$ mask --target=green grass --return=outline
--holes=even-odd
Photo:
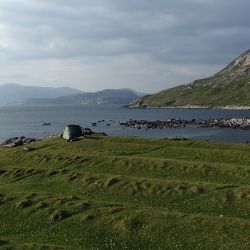
[[[149,140],[130,138],[94,137],[71,143],[67,143],[61,139],[51,139],[29,145],[30,151],[25,151],[23,147],[10,149],[0,148],[0,249],[194,249],[250,249],[250,147],[246,145],[191,141],[178,142],[166,140]]]
[[[160,107],[180,107],[190,105],[210,107],[238,106],[250,106],[250,77],[249,75],[245,77],[241,77],[230,79],[224,79],[220,76],[212,77],[206,79],[198,80],[188,86],[187,85],[183,85],[162,91],[153,95],[143,97],[140,99],[135,101],[132,105],[138,106],[139,103],[147,106]]]

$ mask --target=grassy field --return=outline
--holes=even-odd
[[[96,137],[66,144],[62,139],[51,139],[29,145],[25,151],[25,146],[11,149],[0,148],[0,249],[153,249],[250,249],[250,145],[222,144],[208,142],[188,141],[179,142],[166,140],[149,140],[129,138]]]

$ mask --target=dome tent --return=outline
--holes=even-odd
[[[77,139],[82,136],[83,136],[82,129],[79,125],[68,125],[65,129],[63,134],[63,138],[66,140],[72,140]]]

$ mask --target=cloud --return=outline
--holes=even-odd
[[[248,12],[250,6],[250,2],[246,0],[233,1],[233,0],[210,1],[200,0],[137,0],[74,0],[70,1],[62,0],[0,0],[0,65],[5,77],[0,81],[7,81],[24,82],[32,84],[61,85],[69,84],[84,90],[94,90],[109,87],[134,87],[143,91],[155,91],[200,77],[205,76],[219,69],[243,51],[249,49],[250,39],[250,24]],[[26,77],[17,78],[21,74]],[[9,79],[5,78],[9,75]]]

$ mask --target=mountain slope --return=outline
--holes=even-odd
[[[7,84],[5,85],[0,85],[0,105],[10,104],[14,103],[18,103],[22,102],[27,99],[34,98],[56,98],[61,96],[77,94],[82,93],[81,91],[67,87],[56,88],[50,87],[25,86],[16,84]]]
[[[96,105],[97,104],[127,104],[136,99],[140,97],[140,96],[133,91],[132,90],[122,89],[107,89],[98,92],[88,93],[66,96],[61,97],[52,99],[34,99],[26,100],[25,104],[33,105],[52,104],[63,105],[61,104],[67,105],[88,104]]]
[[[214,107],[237,106],[250,106],[250,49],[237,58],[221,71],[211,77],[203,79],[197,80],[189,84],[179,86],[166,90],[160,92],[154,95],[144,97],[139,99],[131,104],[131,107],[145,107],[149,106],[160,107],[178,107],[193,106]]]

